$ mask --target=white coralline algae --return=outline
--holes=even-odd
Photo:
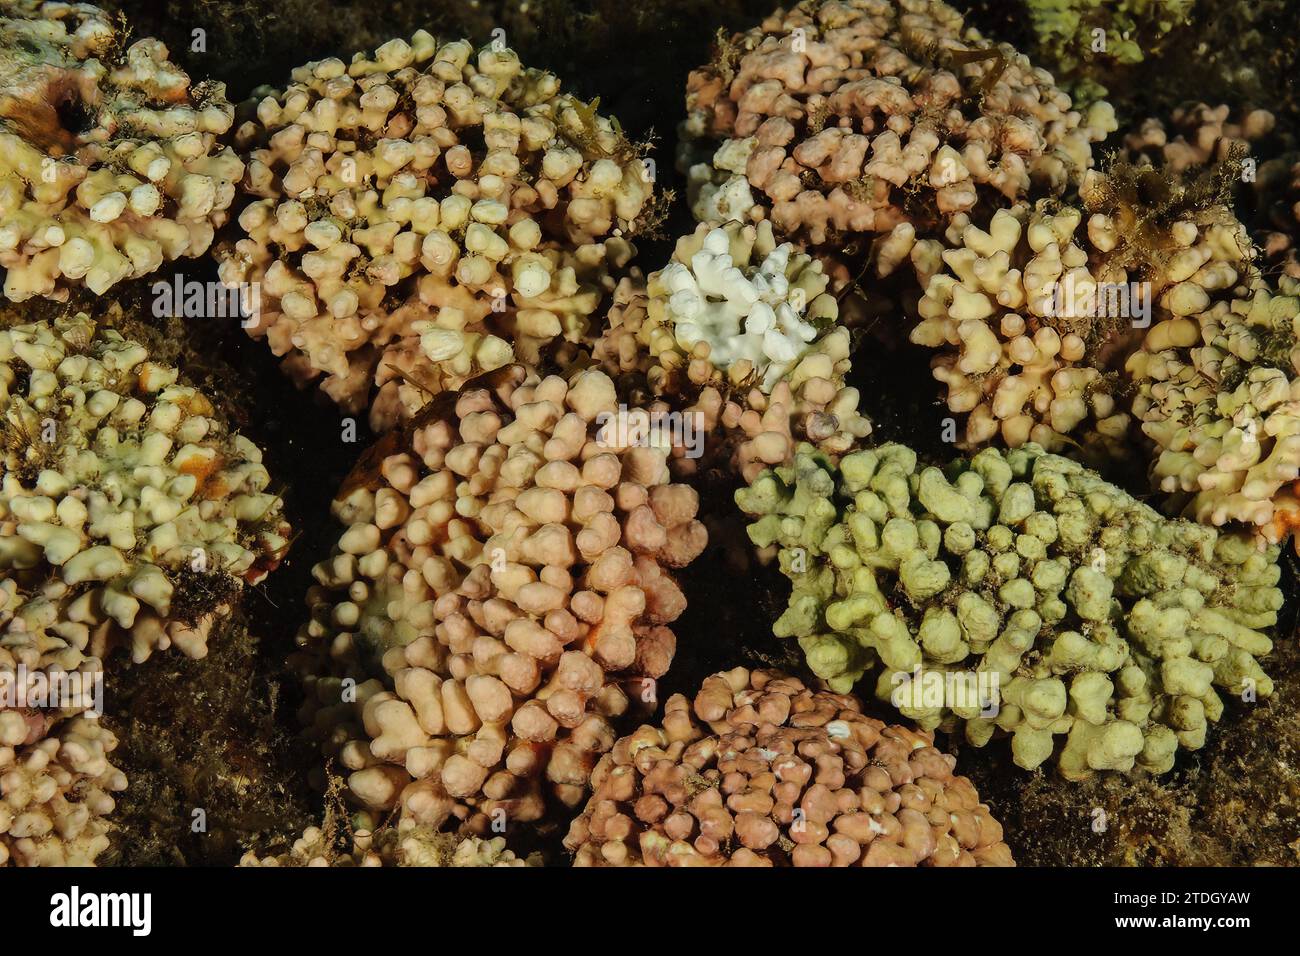
[[[705,236],[702,248],[691,257],[690,265],[675,261],[664,268],[659,280],[670,293],[667,306],[677,344],[690,353],[700,341],[708,343],[710,358],[717,369],[725,369],[746,360],[760,373],[766,390],[786,373],[817,335],[817,328],[802,316],[808,305],[805,290],[791,282],[787,275],[794,246],[786,242],[773,249],[749,275],[735,264],[730,252],[731,238],[723,228],[714,228]]]

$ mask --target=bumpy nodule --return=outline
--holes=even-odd
[[[954,214],[972,211],[983,200],[999,204],[1028,198],[1032,188],[1059,195],[1092,164],[1091,146],[1116,128],[1113,110],[1101,101],[1084,113],[1072,109],[1070,97],[1008,44],[988,44],[952,7],[936,0],[808,0],[777,12],[756,28],[726,40],[715,62],[690,74],[681,165],[688,167],[693,212],[699,220],[772,218],[779,234],[819,247],[851,233],[885,233],[906,220],[921,220],[922,231]]]
[[[378,473],[350,481],[335,502],[334,513],[346,527],[334,556],[317,566],[310,600],[312,619],[299,638],[308,647],[309,719],[326,755],[339,759],[355,799],[375,810],[400,806],[402,817],[432,827],[461,821],[485,835],[498,811],[517,822],[538,819],[550,793],[569,806],[585,797],[591,766],[616,740],[612,722],[644,694],[642,683],[665,674],[676,648],[670,625],[686,607],[671,571],[696,558],[706,544],[694,489],[670,482],[666,449],[620,446],[616,431],[603,426],[619,410],[612,380],[599,371],[542,379],[514,365],[501,371],[496,385],[444,396],[406,440],[387,442],[371,456]]]
[[[113,808],[112,792],[125,788],[125,777],[107,761],[117,739],[97,720],[79,716],[100,703],[93,689],[109,653],[117,643],[127,645],[137,663],[173,644],[190,657],[203,657],[212,626],[230,612],[243,582],[259,582],[283,556],[289,530],[256,446],[218,421],[207,397],[178,381],[177,370],[150,360],[146,348],[80,316],[0,330],[0,682],[25,683],[24,700],[37,701],[60,680],[73,694],[52,705],[0,709],[0,862],[58,865],[91,863],[108,845],[106,816]]]
[[[734,221],[721,225],[703,224],[677,242],[671,262],[642,281],[626,277],[617,288],[605,331],[595,345],[593,356],[632,395],[654,399],[647,409],[646,429],[675,417],[691,428],[696,447],[672,434],[674,473],[686,478],[715,471],[734,473],[748,480],[767,466],[788,462],[798,441],[809,440],[830,453],[843,452],[871,431],[870,421],[858,410],[859,390],[847,384],[851,336],[837,322],[838,308],[820,264],[788,243],[776,243],[770,221],[747,225]]]
[[[707,678],[692,702],[680,693],[667,700],[662,727],[643,726],[603,757],[592,775],[593,795],[565,838],[578,866],[942,866],[1013,865],[1002,831],[968,779],[954,774],[955,759],[934,748],[932,735],[865,717],[854,697],[810,690],[801,681],[776,672],[739,668]]]
[[[741,508],[755,518],[749,536],[759,547],[779,549],[780,566],[794,584],[788,608],[776,624],[777,635],[797,637],[812,670],[842,692],[868,673],[876,679],[876,693],[926,728],[963,729],[968,740],[981,747],[998,731],[1010,732],[1015,762],[1031,769],[1051,759],[1059,737],[1066,738],[1056,764],[1065,778],[1082,779],[1099,770],[1170,770],[1178,747],[1197,749],[1226,706],[1219,692],[1248,701],[1271,694],[1272,684],[1257,663],[1273,646],[1263,631],[1275,623],[1282,599],[1277,547],[1259,551],[1249,536],[1227,534],[1187,521],[1166,519],[1087,468],[1031,444],[1005,452],[989,448],[944,470],[919,466],[913,450],[894,444],[845,456],[837,466],[805,447],[792,466],[767,472],[736,496]]]
[[[167,261],[204,254],[226,219],[245,166],[234,151],[218,142],[233,124],[234,108],[226,101],[224,84],[206,81],[191,88],[189,78],[169,57],[168,48],[156,38],[141,39],[120,53],[122,38],[106,12],[89,4],[18,0],[0,13],[0,260],[6,272],[4,293],[16,302],[38,295],[65,301],[71,288],[83,286],[99,296],[121,280],[149,275]]]
[[[1127,364],[1137,389],[1133,408],[1146,436],[1156,444],[1157,455],[1151,468],[1153,485],[1170,494],[1173,505],[1199,521],[1216,526],[1243,522],[1268,543],[1282,543],[1300,527],[1300,281],[1283,275],[1277,290],[1260,283],[1194,314],[1168,319],[1153,327]]]
[[[539,858],[520,858],[507,848],[505,838],[500,836],[489,839],[473,836],[460,837],[414,824],[377,830],[360,829],[345,834],[317,826],[309,826],[287,851],[260,856],[251,851],[244,854],[238,863],[242,867],[447,867],[515,868],[541,865]]]
[[[259,313],[245,324],[252,335],[265,338],[299,385],[323,376],[322,388],[348,412],[369,409],[372,426],[383,430],[414,413],[433,391],[454,390],[474,375],[518,361],[538,363],[540,350],[555,340],[579,342],[634,251],[624,237],[634,232],[653,189],[645,166],[615,124],[561,87],[552,74],[524,67],[512,50],[475,49],[466,41],[439,43],[422,30],[407,41],[396,39],[347,63],[334,57],[296,68],[285,90],[260,89],[235,134],[249,166],[241,189],[252,199],[238,217],[245,236],[222,250],[221,276],[228,284],[259,283]]]
[[[1186,316],[1206,309],[1214,296],[1232,288],[1248,266],[1250,245],[1243,227],[1228,208],[1218,204],[1165,221],[1136,206],[1112,177],[1091,171],[1084,176],[1078,208],[1047,201],[996,211],[982,229],[960,213],[945,232],[945,241],[916,240],[910,227],[898,228],[882,245],[882,258],[897,262],[909,255],[925,290],[917,306],[920,320],[910,333],[912,343],[939,350],[932,362],[933,376],[946,385],[948,409],[967,414],[962,448],[971,449],[995,440],[1013,448],[1030,441],[1057,452],[1073,441],[1098,460],[1130,454],[1127,385],[1120,373],[1128,355],[1138,347],[1144,328],[1166,316]],[[1144,243],[1159,250],[1158,262]]]

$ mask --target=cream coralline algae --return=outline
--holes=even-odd
[[[0,573],[25,580],[48,576],[65,583],[67,619],[90,627],[99,652],[124,641],[137,662],[174,644],[190,657],[203,657],[213,623],[228,613],[242,583],[257,583],[280,562],[290,532],[257,446],[216,419],[213,405],[201,392],[178,381],[179,371],[149,359],[148,349],[110,329],[99,331],[86,316],[0,330],[0,422],[5,438],[0,498]],[[199,600],[184,599],[181,584],[193,574],[203,581]]]
[[[245,166],[230,148],[219,143],[235,116],[222,83],[204,82],[191,87],[189,78],[171,59],[166,45],[154,38],[140,39],[122,53],[117,48],[126,35],[115,29],[107,13],[92,5],[22,0],[0,8],[0,265],[6,270],[4,295],[17,302],[37,296],[66,300],[72,288],[84,287],[99,296],[120,281],[151,274],[167,261],[204,254],[226,219]],[[68,122],[84,112],[85,122]]]
[[[543,350],[558,341],[581,342],[633,249],[628,241],[652,196],[638,153],[614,125],[569,92],[550,73],[525,67],[511,49],[475,48],[467,41],[440,42],[421,30],[408,41],[396,39],[347,63],[335,56],[297,67],[285,89],[259,88],[234,136],[249,165],[241,190],[249,201],[238,217],[243,236],[221,248],[221,275],[226,284],[261,283],[264,307],[248,333],[267,342],[299,385],[320,377],[323,390],[350,413],[368,410],[372,427],[384,430],[413,415],[434,391],[453,390],[472,377],[518,360],[538,364]]]
[[[126,787],[126,776],[107,760],[119,741],[89,710],[86,682],[102,680],[103,663],[118,644],[126,645],[136,663],[172,646],[193,659],[206,656],[212,630],[231,615],[243,584],[260,582],[287,550],[289,529],[256,445],[221,422],[205,394],[179,381],[179,370],[153,360],[145,347],[111,329],[99,329],[84,315],[0,330],[0,682],[29,692],[75,675],[77,695],[40,706],[0,702],[0,863],[85,865],[107,848],[111,794]]]
[[[1282,543],[1300,527],[1300,281],[1283,276],[1277,289],[1260,283],[1197,314],[1169,318],[1152,328],[1139,351],[1130,358],[1127,369],[1137,388],[1133,408],[1145,434],[1158,450],[1151,470],[1153,483],[1190,517],[1217,526],[1240,523],[1255,529],[1262,543]]]

